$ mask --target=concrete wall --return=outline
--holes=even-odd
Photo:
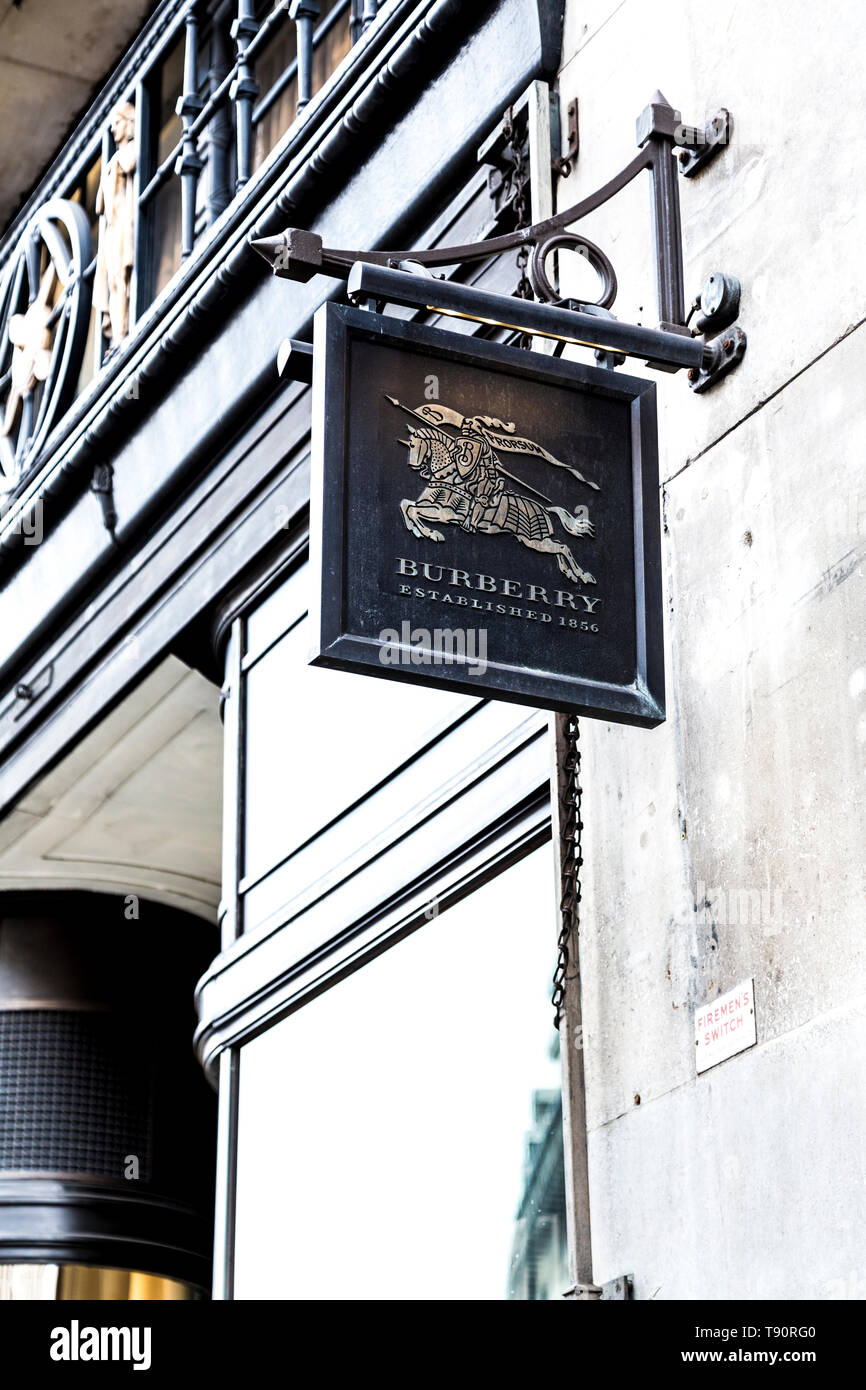
[[[862,481],[866,290],[855,269],[866,229],[855,154],[864,101],[856,67],[866,39],[866,10],[851,0],[824,14],[801,0],[704,7],[568,0],[560,99],[580,98],[581,150],[577,169],[559,188],[560,209],[602,184],[634,153],[634,119],[657,87],[695,124],[725,105],[734,117],[734,142],[702,175],[681,184],[688,294],[715,268],[740,277],[749,351],[740,369],[707,396],[693,396],[683,375],[659,378],[669,696],[667,724],[651,733],[584,721],[585,846],[584,999],[595,1279],[634,1273],[637,1298],[862,1298],[866,1292],[863,1246],[866,974],[866,612],[866,485]],[[656,323],[647,190],[636,186],[583,225],[612,256],[623,286],[615,310],[621,317]],[[754,975],[758,1046],[696,1077],[693,1017],[696,1006]]]

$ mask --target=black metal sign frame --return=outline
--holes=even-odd
[[[315,643],[310,663],[649,727],[664,720],[664,663],[655,383],[332,303],[316,314],[311,499],[312,623]],[[571,409],[583,423],[602,412],[597,441],[603,441],[613,418],[619,453],[605,500],[618,541],[607,568],[612,580],[598,596],[595,577],[581,567],[602,557],[606,538],[580,517],[588,507],[559,506],[525,477],[528,467],[544,467],[568,500],[603,497],[605,487],[547,450],[543,442],[521,437],[523,424],[479,415],[464,420],[454,409],[472,396],[452,389],[458,380],[483,382],[495,377],[494,402],[520,396],[543,413],[554,399],[561,417],[558,439],[570,439]],[[421,379],[450,379],[450,402],[399,401],[376,363],[415,363]],[[471,648],[444,654],[433,640],[439,630],[467,621],[498,625],[483,663]],[[422,610],[443,628],[418,628],[403,619],[419,598],[435,600]],[[486,476],[464,495],[454,461],[462,456],[473,477]],[[407,445],[412,468],[426,485],[414,501],[393,491],[412,492],[413,475],[405,466]],[[510,576],[497,574],[490,539],[509,557]],[[598,618],[600,601],[615,618],[606,637]],[[446,551],[456,568],[426,563]],[[475,569],[464,553],[474,544]]]

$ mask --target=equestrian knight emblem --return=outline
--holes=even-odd
[[[404,499],[399,505],[407,528],[417,537],[439,543],[445,538],[435,523],[457,525],[469,533],[511,534],[525,547],[554,557],[561,572],[573,582],[595,583],[595,578],[579,565],[569,545],[556,537],[555,521],[572,537],[592,537],[595,529],[586,516],[577,515],[558,505],[503,466],[500,454],[520,454],[542,460],[553,467],[564,469],[579,482],[598,491],[598,485],[585,478],[577,469],[557,459],[532,440],[517,435],[515,425],[487,416],[467,416],[437,403],[411,409],[387,394],[385,399],[422,423],[408,429],[409,439],[399,441],[409,446],[408,466],[420,474],[426,485],[416,500]],[[514,484],[524,491],[512,491]]]

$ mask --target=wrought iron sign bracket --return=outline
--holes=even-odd
[[[579,128],[578,101],[575,97],[567,105],[566,148],[560,157],[554,158],[553,165],[555,172],[564,178],[569,176],[576,162],[579,152]]]
[[[680,126],[678,143],[682,146],[678,155],[680,170],[686,177],[693,177],[709,164],[725,147],[730,142],[732,127],[731,115],[725,108],[721,108],[711,120],[702,127]]]
[[[110,463],[98,463],[94,469],[90,490],[97,498],[101,507],[103,523],[113,542],[117,543],[116,529],[118,520],[114,494],[114,477],[113,468]]]
[[[686,368],[692,390],[705,392],[740,363],[746,348],[746,333],[736,325],[741,289],[735,277],[714,270],[686,317],[678,171],[694,173],[723,148],[731,128],[728,113],[723,111],[703,129],[684,125],[679,114],[658,91],[637,120],[638,153],[614,178],[574,206],[531,226],[473,244],[416,250],[364,251],[326,248],[317,233],[292,227],[275,236],[249,239],[251,246],[269,262],[275,276],[305,282],[319,273],[348,281],[349,296],[357,303],[391,302],[475,320],[594,349],[609,366],[617,365],[623,356],[642,357],[651,367],[670,372]],[[657,329],[620,321],[611,313],[618,287],[614,267],[602,248],[569,228],[613,198],[645,170],[650,173],[659,321]],[[483,292],[434,275],[434,268],[467,264],[524,247],[532,248],[527,272],[537,301]],[[567,248],[587,258],[600,279],[600,294],[594,302],[560,298],[545,269],[548,256]],[[688,325],[697,309],[701,310],[694,329]],[[293,359],[290,351],[282,366],[288,368]]]

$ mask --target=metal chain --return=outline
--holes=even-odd
[[[529,226],[529,215],[527,207],[526,192],[528,178],[521,140],[513,121],[512,112],[509,108],[503,128],[510,149],[513,166],[512,185],[514,192],[515,230],[521,230]],[[516,296],[526,299],[534,298],[532,286],[526,273],[529,256],[529,245],[522,245],[517,251],[516,262],[520,273]]]
[[[557,769],[559,805],[561,890],[560,908],[561,924],[558,939],[558,957],[553,979],[552,1003],[555,1015],[555,1026],[559,1030],[564,1006],[569,964],[569,947],[579,930],[582,889],[580,879],[582,864],[582,788],[580,780],[581,761],[579,745],[579,722],[576,715],[559,715],[557,719],[565,749],[560,765]]]

